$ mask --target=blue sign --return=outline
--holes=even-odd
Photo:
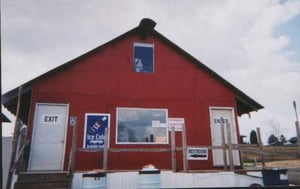
[[[150,73],[154,72],[154,46],[151,44],[134,43],[134,68],[135,72],[150,72]]]
[[[85,127],[84,144],[83,148],[94,149],[104,148],[105,136],[105,131],[107,127],[108,129],[110,122],[110,114],[97,114],[87,113],[85,117]]]

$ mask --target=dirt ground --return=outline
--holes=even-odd
[[[289,169],[300,168],[300,159],[298,160],[289,160],[277,161],[267,162],[266,164],[266,168],[285,168]]]
[[[266,168],[271,168],[269,169],[276,168],[288,169],[287,174],[288,174],[289,184],[295,185],[299,185],[300,187],[300,159],[296,159],[298,160],[287,160],[277,161],[267,162],[266,164]]]

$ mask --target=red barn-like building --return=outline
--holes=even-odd
[[[105,128],[109,127],[108,138],[108,150],[107,170],[128,170],[139,169],[147,164],[152,164],[161,169],[172,169],[171,152],[162,150],[158,152],[132,151],[124,151],[120,149],[163,149],[171,147],[171,132],[169,126],[173,124],[177,125],[175,136],[177,148],[182,146],[182,136],[183,128],[179,126],[184,122],[186,134],[186,142],[188,146],[210,146],[221,145],[220,123],[229,124],[233,143],[239,143],[239,131],[237,116],[261,109],[262,106],[175,44],[154,29],[156,23],[149,19],[143,19],[139,26],[77,58],[66,63],[28,82],[23,85],[20,117],[28,126],[28,137],[30,144],[27,171],[54,170],[66,170],[68,166],[74,126],[78,128],[77,136],[76,171],[85,170],[102,169]],[[208,150],[204,148],[191,148],[188,155],[197,160],[188,160],[189,168],[193,170],[206,169],[213,169],[223,166],[223,158],[221,150]],[[16,114],[18,87],[2,96],[2,104]],[[179,170],[183,169],[183,156],[181,152],[176,153],[176,166]],[[240,166],[239,152],[234,152],[234,165]]]

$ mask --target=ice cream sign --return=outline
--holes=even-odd
[[[105,130],[109,127],[110,121],[110,114],[103,114],[87,113],[85,116],[85,128],[84,137],[83,148],[94,149],[104,148],[105,138]]]

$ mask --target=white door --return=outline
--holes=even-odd
[[[219,107],[211,107],[210,110],[211,136],[212,134],[212,145],[215,146],[221,146],[222,144],[221,123],[221,119],[223,119],[225,123],[224,130],[225,139],[225,143],[227,143],[227,131],[226,127],[230,127],[231,143],[234,144],[238,144],[237,136],[237,132],[233,108]],[[213,165],[216,166],[224,166],[223,150],[219,149],[214,149],[213,151],[212,149],[213,155]],[[237,150],[233,150],[233,159],[234,165],[239,166],[240,164],[240,158],[239,153]],[[228,151],[226,151],[226,152],[227,165],[229,165],[229,160]]]
[[[66,130],[68,113],[68,105],[64,104],[42,104],[37,103],[36,106],[33,129],[31,145],[28,171],[55,171],[62,170],[63,166],[63,162],[65,147]]]

